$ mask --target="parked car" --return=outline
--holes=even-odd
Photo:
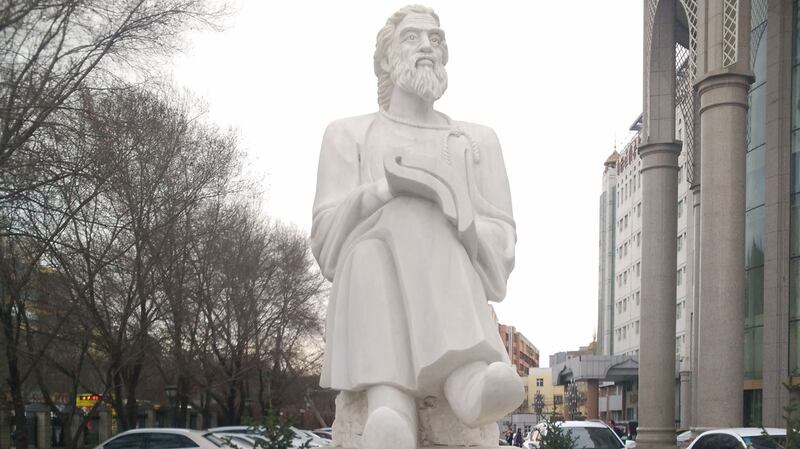
[[[624,443],[616,433],[604,423],[592,421],[565,421],[555,423],[571,433],[573,438],[576,438],[574,449],[634,449],[636,444],[633,440]],[[544,423],[540,423],[534,427],[530,434],[529,439],[522,445],[527,449],[539,449],[542,436],[546,433],[546,428]]]
[[[309,447],[324,447],[331,446],[331,443],[309,432],[293,427],[290,428],[294,433],[293,447],[301,447],[303,443],[309,442]],[[251,436],[262,436],[255,428],[246,426],[225,426],[223,427],[217,427],[208,429],[208,432],[221,435],[232,435],[243,434]]]
[[[325,439],[332,440],[332,428],[330,427],[323,427],[325,428],[321,428],[313,430],[312,432],[318,436]]]
[[[323,447],[332,446],[332,439],[324,438],[318,435],[311,431],[295,428],[297,427],[290,427],[295,433],[297,435],[305,436],[309,437],[313,448],[315,443],[319,447]]]
[[[688,447],[688,449],[751,449],[773,449],[777,449],[784,446],[786,438],[786,430],[778,428],[759,428],[751,427],[749,428],[729,428],[717,429],[704,432],[697,436]],[[769,436],[763,435],[765,431]]]
[[[211,432],[185,429],[163,428],[141,428],[123,432],[107,440],[94,449],[212,449],[231,449],[224,441]]]
[[[678,449],[687,449],[688,447],[694,440],[697,435],[696,433],[690,430],[686,430],[676,434],[676,445]]]
[[[220,434],[218,433],[214,435],[218,436],[231,446],[237,449],[255,449],[257,445],[255,438],[251,438],[256,435],[238,434]]]

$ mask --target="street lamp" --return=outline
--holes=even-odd
[[[170,409],[172,417],[172,428],[177,427],[177,414],[175,409],[177,393],[178,389],[177,385],[169,384],[164,387],[165,394],[170,404]]]

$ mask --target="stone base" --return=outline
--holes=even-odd
[[[498,443],[500,431],[497,424],[493,422],[476,428],[469,428],[459,421],[452,412],[447,401],[442,398],[429,397],[424,399],[417,399],[417,408],[419,419],[418,440],[422,448],[433,447],[440,449],[451,447],[469,447],[473,449],[494,448],[493,444]],[[336,416],[333,425],[333,441],[342,448],[359,448],[364,425],[367,417],[367,409],[366,396],[363,392],[343,392],[336,397]]]

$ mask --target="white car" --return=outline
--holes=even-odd
[[[331,446],[330,442],[308,432],[292,427],[290,427],[294,434],[292,445],[293,448],[300,448],[304,443],[308,442],[308,447],[313,448]],[[221,436],[230,435],[246,435],[252,438],[257,436],[261,436],[253,427],[243,426],[226,426],[222,427],[209,428],[208,431]]]
[[[232,449],[224,441],[210,432],[186,429],[166,428],[141,428],[122,432],[99,445],[94,449],[221,449]]]
[[[555,423],[563,429],[570,432],[575,441],[574,449],[634,449],[636,443],[632,440],[628,442],[624,443],[615,432],[602,422],[588,421],[564,421]],[[542,436],[546,433],[546,428],[544,423],[540,423],[533,428],[527,440],[522,445],[527,449],[539,449]]]
[[[778,449],[775,443],[783,447],[785,443],[786,435],[786,430],[779,428],[752,428],[731,428],[717,429],[704,432],[697,436],[688,447],[688,449],[751,449],[773,449]],[[765,431],[769,436],[762,435]]]

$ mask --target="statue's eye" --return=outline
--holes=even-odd
[[[412,33],[410,33],[406,35],[405,38],[406,41],[414,41],[418,38]]]
[[[430,43],[435,46],[439,46],[441,43],[441,39],[439,36],[435,35],[432,35],[430,39]]]

